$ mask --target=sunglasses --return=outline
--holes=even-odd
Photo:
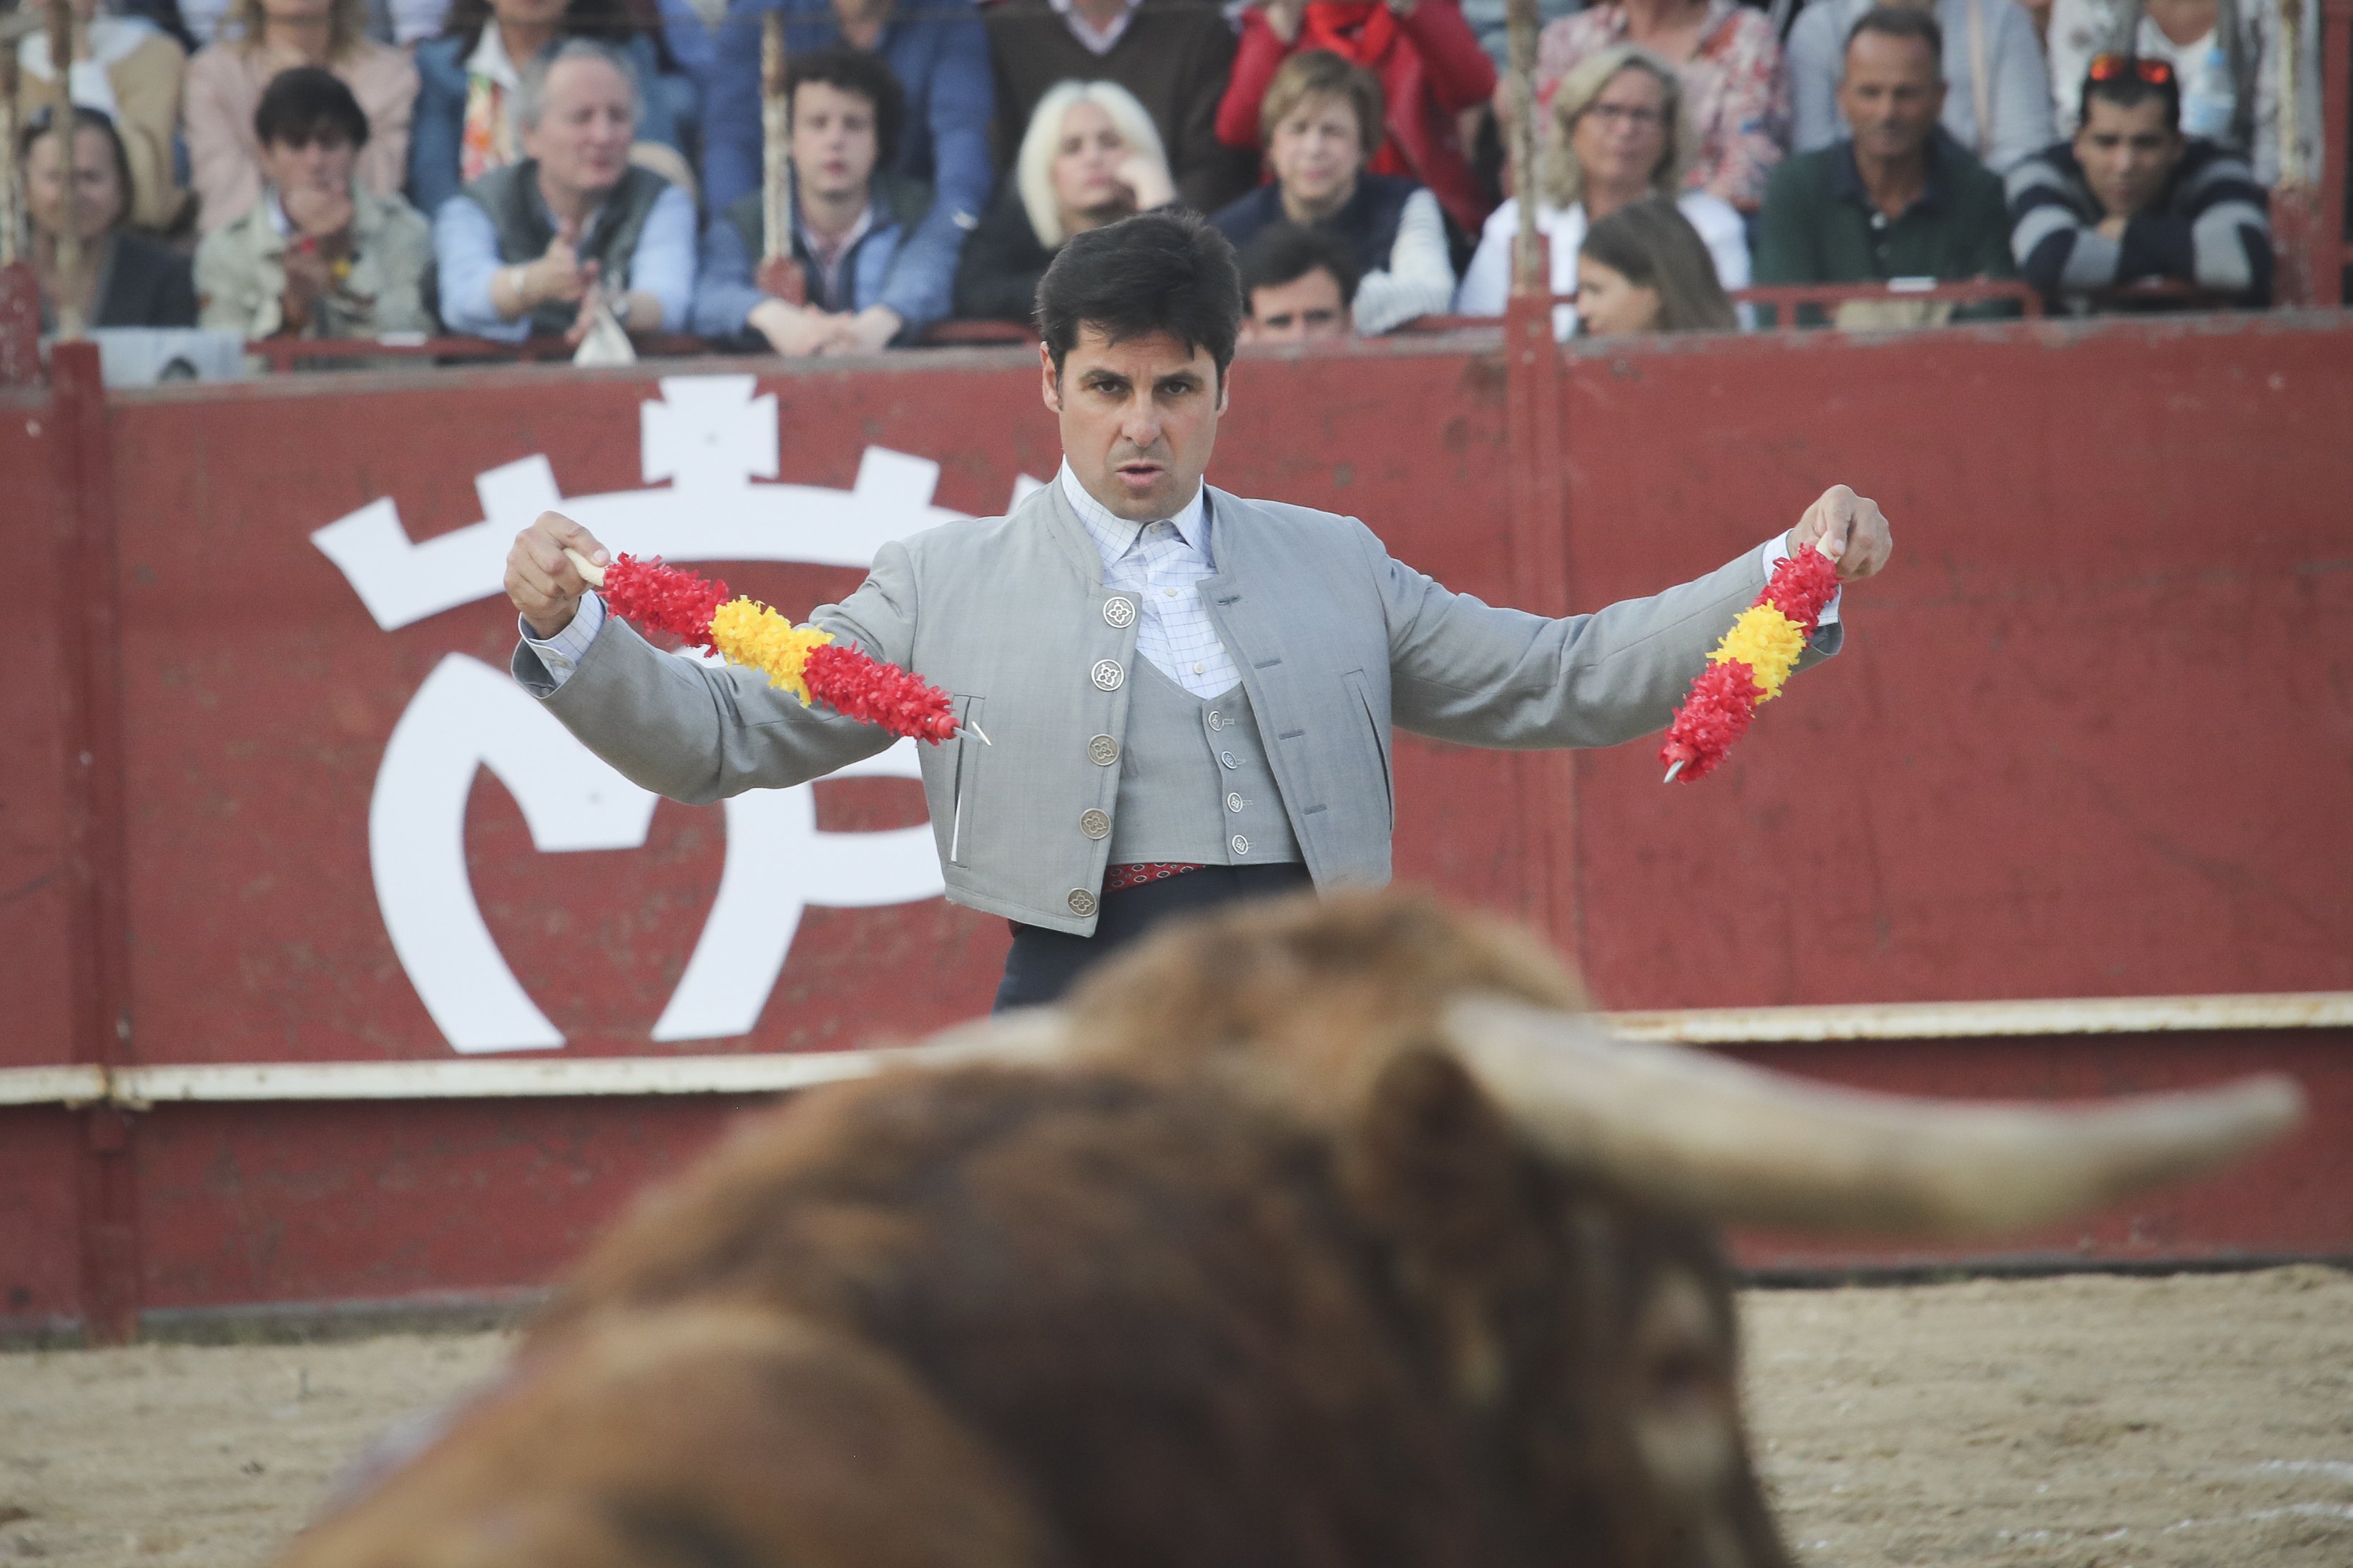
[[[2104,83],[2132,78],[2148,86],[2163,87],[2175,85],[2175,73],[2170,62],[2161,59],[2118,53],[2102,53],[2094,58],[2087,70],[2087,80]]]

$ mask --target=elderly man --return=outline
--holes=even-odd
[[[2083,89],[2083,121],[2072,142],[2057,143],[2013,170],[2007,184],[2014,224],[2010,242],[2021,273],[2058,307],[2082,313],[2099,308],[2098,292],[2143,280],[2185,281],[2246,305],[2262,306],[2269,300],[2274,260],[2264,195],[2242,157],[2219,142],[2181,134],[2179,85],[2168,62],[2147,57],[2101,55],[2093,60]]]
[[[1243,342],[1276,343],[1342,339],[1354,333],[1352,307],[1360,274],[1347,244],[1327,232],[1286,223],[1265,229],[1241,253],[1240,267],[1246,312],[1241,331]]]
[[[637,333],[684,331],[690,312],[695,269],[695,205],[686,193],[628,160],[638,115],[638,86],[627,60],[599,43],[572,39],[525,75],[515,107],[525,158],[478,179],[443,205],[433,225],[442,320],[453,331],[506,342],[549,334],[577,342],[589,328],[594,305],[601,297],[624,330]]]
[[[1918,8],[1889,5],[1868,11],[1855,23],[1847,41],[1838,103],[1852,132],[1849,138],[1784,161],[1768,179],[1756,258],[1756,279],[1762,284],[1847,283],[1914,278],[1948,281],[2011,276],[2001,182],[1938,127],[1947,91],[1941,72],[1943,39],[1937,20]],[[1841,325],[1924,324],[1957,312],[1946,305],[1901,301],[1841,311]]]
[[[1797,523],[1694,583],[1588,615],[1552,620],[1458,595],[1392,557],[1355,519],[1211,490],[1201,482],[1227,402],[1243,300],[1229,243],[1192,216],[1155,211],[1072,237],[1039,286],[1041,398],[1059,421],[1064,460],[1058,475],[1004,517],[948,524],[881,547],[864,585],[813,616],[829,633],[953,692],[965,735],[921,753],[926,793],[949,899],[1014,922],[1000,1007],[1052,1001],[1090,964],[1174,913],[1285,889],[1385,883],[1390,874],[1392,724],[1456,742],[1516,748],[1614,744],[1661,728],[1717,639],[1788,551],[1818,541],[1850,581],[1878,571],[1892,545],[1878,507],[1834,487]],[[646,789],[696,802],[810,780],[886,749],[892,737],[770,689],[764,675],[661,654],[608,615],[564,552],[601,563],[605,549],[580,525],[551,511],[516,536],[505,584],[522,617],[514,676],[590,748]],[[1835,650],[1835,625],[1816,633],[1814,655]]]

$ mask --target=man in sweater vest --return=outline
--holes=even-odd
[[[628,60],[601,43],[574,38],[525,74],[514,108],[526,157],[476,180],[442,205],[433,223],[441,319],[452,331],[503,342],[546,334],[578,342],[601,296],[622,328],[636,334],[686,330],[695,272],[695,212],[692,198],[660,176],[628,161],[639,109],[638,86]]]
[[[1164,210],[1073,236],[1040,284],[1041,397],[1059,420],[1064,460],[1057,477],[1001,518],[955,522],[884,545],[858,591],[813,613],[816,626],[954,694],[961,738],[918,750],[948,898],[1014,924],[999,1007],[1052,1002],[1089,965],[1173,914],[1244,897],[1388,880],[1394,814],[1391,725],[1461,743],[1519,748],[1613,744],[1661,728],[1717,639],[1788,551],[1818,540],[1850,581],[1878,571],[1893,545],[1878,507],[1835,486],[1797,524],[1694,583],[1585,616],[1549,619],[1458,595],[1398,561],[1356,519],[1214,490],[1202,483],[1227,398],[1243,301],[1229,245],[1197,218]],[[585,744],[644,788],[692,803],[807,781],[883,751],[892,737],[770,689],[763,674],[659,653],[606,611],[563,552],[603,562],[605,548],[576,523],[551,511],[516,536],[505,581],[522,619],[512,673]],[[1834,652],[1841,632],[1827,615],[1809,658]]]

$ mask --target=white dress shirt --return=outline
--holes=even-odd
[[[1136,651],[1190,693],[1203,699],[1220,695],[1239,683],[1239,668],[1223,646],[1201,600],[1198,584],[1216,573],[1208,545],[1212,522],[1203,486],[1172,519],[1140,523],[1119,518],[1088,494],[1065,460],[1057,481],[1102,554],[1105,587],[1135,595],[1141,607]]]

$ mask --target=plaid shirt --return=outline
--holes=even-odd
[[[1103,556],[1105,587],[1135,595],[1141,608],[1136,651],[1194,696],[1208,699],[1231,689],[1239,682],[1239,668],[1222,644],[1202,602],[1198,584],[1216,572],[1209,551],[1211,521],[1204,488],[1172,519],[1145,524],[1118,518],[1087,493],[1065,461],[1057,480]]]

